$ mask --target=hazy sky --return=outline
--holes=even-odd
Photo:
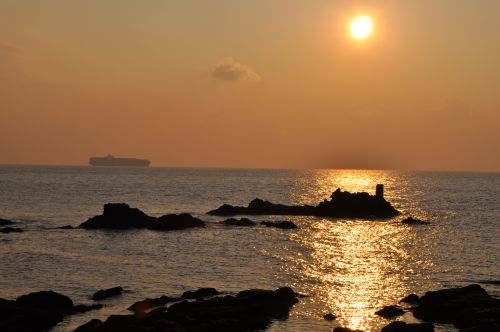
[[[345,1],[341,0],[209,0],[0,0],[0,163],[86,164],[89,157],[109,154],[149,158],[154,166],[369,168],[386,168],[500,171],[500,0]],[[353,40],[348,33],[349,20],[359,14],[371,15],[375,25],[374,36],[362,42]]]

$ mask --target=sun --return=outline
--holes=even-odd
[[[351,21],[349,25],[350,34],[354,38],[358,40],[364,40],[370,37],[373,33],[373,19],[369,16],[364,15],[362,16],[358,16]]]

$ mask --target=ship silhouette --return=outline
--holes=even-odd
[[[148,167],[151,163],[148,159],[126,158],[117,158],[110,154],[105,157],[91,157],[89,160],[89,164],[92,166],[119,166],[140,167]]]

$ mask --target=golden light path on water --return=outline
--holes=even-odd
[[[431,266],[432,262],[419,252],[413,252],[417,241],[415,231],[410,227],[402,227],[400,223],[393,220],[384,221],[312,218],[303,218],[307,225],[302,232],[291,235],[291,239],[308,249],[308,254],[304,255],[291,264],[290,269],[295,269],[311,296],[307,301],[316,302],[318,310],[324,308],[338,316],[336,323],[341,326],[369,331],[384,326],[388,321],[373,314],[384,305],[397,304],[397,300],[411,293],[412,283],[419,283],[426,278],[424,271]],[[363,191],[373,193],[377,183],[384,183],[389,192],[386,196],[389,201],[404,193],[391,192],[393,178],[387,172],[365,171],[316,171],[315,181],[299,184],[317,192],[298,191],[292,194],[296,203],[311,203],[327,197],[338,187],[352,192]],[[322,313],[313,310],[309,314],[315,318]],[[412,321],[412,316],[404,315],[403,320]]]

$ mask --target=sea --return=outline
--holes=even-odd
[[[399,300],[410,293],[422,294],[430,290],[478,283],[496,298],[500,293],[500,173],[470,173],[357,170],[304,170],[90,167],[83,166],[0,166],[0,218],[12,219],[24,233],[0,234],[0,297],[10,299],[31,292],[50,289],[68,296],[76,303],[92,303],[91,296],[98,289],[121,286],[126,290],[123,295],[101,302],[106,305],[103,309],[68,317],[52,331],[70,331],[93,318],[105,319],[112,314],[128,314],[127,307],[136,301],[163,295],[177,296],[186,291],[210,286],[228,294],[251,288],[273,289],[287,285],[305,296],[292,310],[288,318],[272,322],[266,331],[330,331],[337,326],[376,332],[390,321],[373,314],[385,305],[398,304]],[[315,204],[329,197],[336,188],[353,192],[374,192],[378,183],[385,185],[385,197],[402,215],[388,220],[339,219],[318,217],[252,216],[252,220],[291,220],[299,226],[298,230],[282,230],[276,228],[224,226],[216,222],[222,219],[205,213],[225,203],[245,206],[256,197],[284,204]],[[56,228],[65,225],[77,226],[91,217],[102,213],[103,205],[109,202],[124,202],[153,216],[186,212],[207,221],[207,227],[180,231],[164,232],[145,230],[110,231],[77,229],[65,230]],[[430,225],[405,225],[400,220],[408,216],[429,221]],[[409,312],[397,319],[412,323],[416,320]],[[322,318],[325,313],[333,313],[338,317],[333,323]],[[455,331],[451,325],[437,325],[436,331]]]

